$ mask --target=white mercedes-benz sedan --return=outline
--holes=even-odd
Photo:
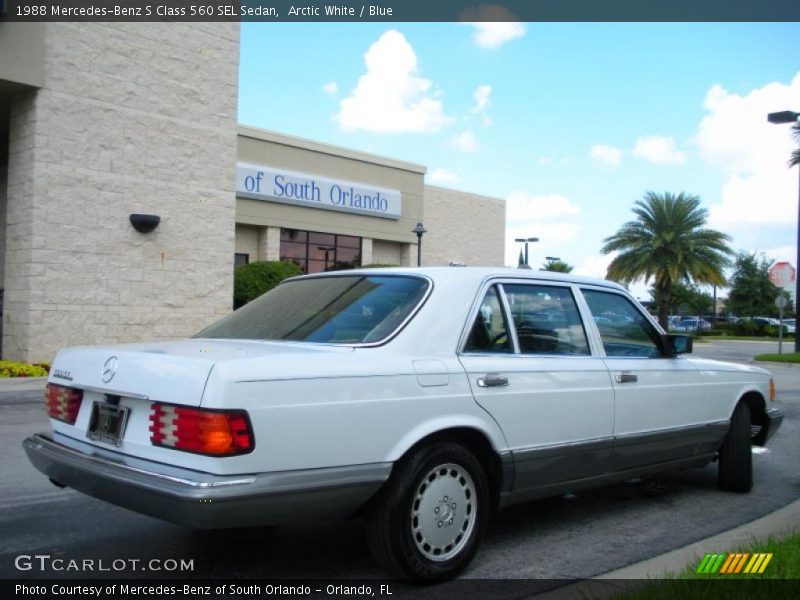
[[[606,281],[531,270],[450,268],[364,269],[293,278],[185,341],[68,348],[57,353],[44,398],[54,431],[29,437],[23,445],[34,466],[56,483],[142,513],[198,528],[241,527],[356,515],[365,517],[368,542],[377,561],[397,575],[430,580],[457,575],[476,554],[491,509],[667,470],[718,462],[720,487],[742,493],[752,488],[751,445],[765,445],[784,417],[773,405],[774,387],[768,370],[689,357],[691,338],[667,334],[621,286]]]

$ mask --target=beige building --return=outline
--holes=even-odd
[[[267,131],[239,126],[236,217],[236,251],[239,264],[256,260],[294,260],[308,273],[368,264],[417,265],[418,239],[414,231],[417,223],[423,223],[421,262],[425,265],[469,264],[474,265],[502,265],[505,218],[505,201],[424,185],[425,166],[423,166]]]
[[[3,283],[2,358],[30,361],[50,360],[60,346],[179,338],[190,335],[232,309],[233,265],[258,260],[294,260],[308,273],[375,263],[414,265],[417,259],[416,223],[423,223],[422,265],[502,265],[506,208],[503,201],[424,185],[425,166],[237,125],[239,24],[0,23],[0,159],[0,279]],[[159,225],[145,234],[134,228],[131,214],[158,215]]]

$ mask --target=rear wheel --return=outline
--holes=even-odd
[[[375,559],[385,568],[402,577],[431,581],[452,578],[465,568],[477,550],[487,522],[489,498],[486,476],[479,462],[472,453],[458,444],[442,442],[417,449],[397,465],[392,477],[374,504],[368,515],[368,544]]]
[[[743,493],[749,492],[753,486],[752,466],[751,416],[749,406],[746,402],[740,402],[734,411],[729,430],[719,452],[719,460],[718,483],[720,488],[725,490]]]

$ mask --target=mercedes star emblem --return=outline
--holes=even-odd
[[[113,378],[116,372],[117,367],[118,363],[118,358],[115,356],[111,356],[113,357],[108,358],[103,367],[101,374],[102,381],[105,383],[109,383]]]

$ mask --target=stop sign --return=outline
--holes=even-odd
[[[769,270],[769,277],[772,282],[779,287],[784,288],[789,288],[795,282],[796,272],[794,267],[789,263],[785,261],[781,261],[772,265]]]

